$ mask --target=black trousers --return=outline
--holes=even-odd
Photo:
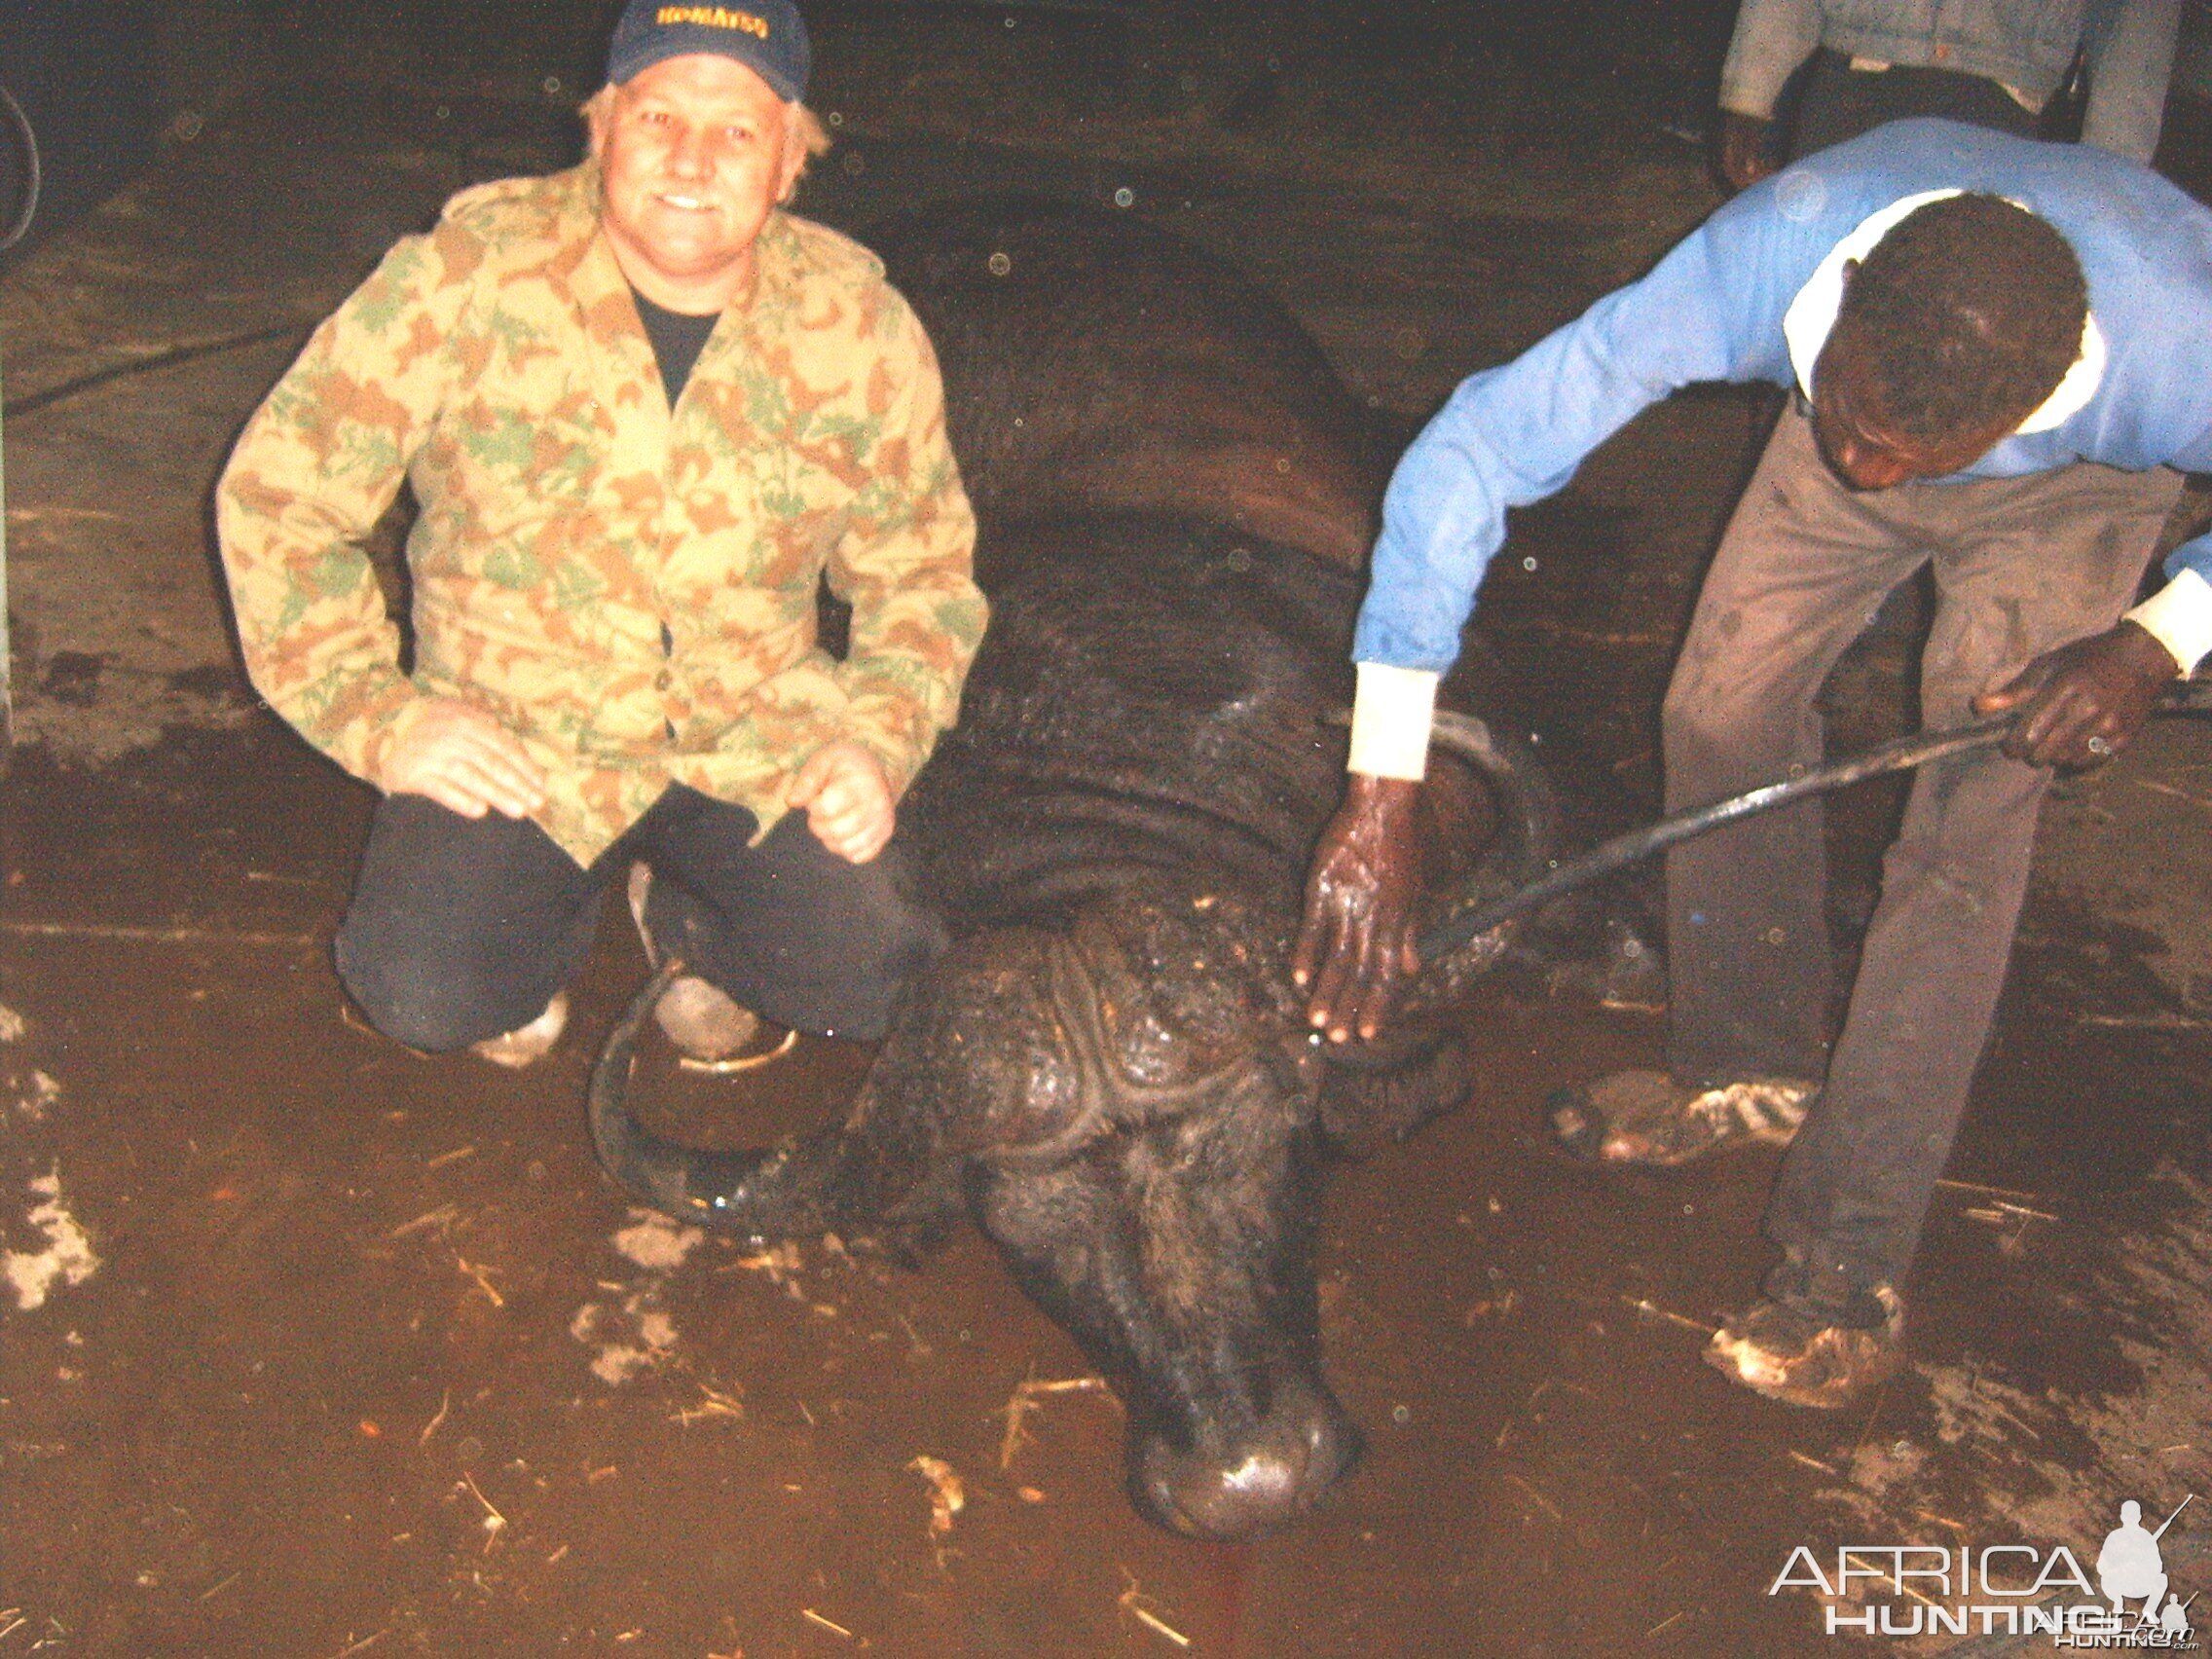
[[[1862,1288],[1904,1277],[1997,1009],[2048,773],[1983,749],[1918,772],[1832,1055],[1825,1042],[1832,965],[1825,921],[1823,814],[1817,799],[1762,816],[1676,848],[1668,858],[1672,1070],[1685,1084],[1765,1073],[1825,1080],[1825,1088],[1791,1146],[1766,1218],[1767,1231],[1823,1281]],[[2008,681],[2044,649],[2108,629],[2130,602],[2183,480],[2165,468],[2136,474],[2085,463],[2017,478],[1853,492],[1840,486],[1819,457],[1804,415],[1785,411],[1709,570],[1662,716],[1668,807],[1677,812],[1819,764],[1823,731],[1813,699],[1833,664],[1898,584],[1932,564],[1938,604],[1921,666],[1922,719],[1929,730],[1966,723],[1973,697]]]
[[[377,807],[352,902],[337,937],[334,957],[346,986],[378,1030],[417,1049],[444,1052],[518,1028],[535,1017],[579,968],[591,945],[605,890],[640,859],[654,870],[645,922],[658,947],[766,1018],[803,1030],[870,1040],[883,1035],[901,985],[945,946],[942,925],[913,895],[897,843],[868,864],[855,866],[823,847],[799,812],[786,816],[757,847],[754,814],[677,785],[587,869],[534,824],[492,813],[471,821],[419,794],[389,794]]]
[[[1929,67],[1894,66],[1887,70],[1854,70],[1847,55],[1823,49],[1809,65],[1791,131],[1789,155],[1794,160],[1854,138],[1893,120],[1937,116],[2026,137],[2036,136],[2040,120],[1996,83],[1978,75]]]

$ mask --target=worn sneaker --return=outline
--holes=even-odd
[[[492,1063],[511,1069],[526,1067],[540,1058],[554,1047],[565,1028],[570,1007],[567,991],[555,993],[540,1015],[522,1027],[499,1036],[479,1041],[470,1046],[470,1052]]]
[[[704,1062],[719,1062],[738,1053],[759,1033],[759,1017],[700,976],[682,975],[671,981],[654,1008],[654,1019],[666,1036],[685,1057]],[[652,874],[645,863],[634,863],[628,880],[628,903],[648,964],[657,970],[662,958],[645,924],[646,905]]]
[[[1841,1309],[1817,1309],[1808,1305],[1762,1299],[1724,1324],[1705,1348],[1706,1363],[1763,1396],[1788,1404],[1821,1409],[1841,1408],[1866,1387],[1892,1378],[1904,1365],[1902,1300],[1891,1285],[1861,1292]]]
[[[1589,1161],[1665,1166],[1678,1165],[1731,1147],[1753,1144],[1786,1145],[1800,1125],[1819,1086],[1801,1079],[1757,1076],[1705,1088],[1680,1084],[1663,1071],[1630,1070],[1611,1074],[1593,1084],[1556,1090],[1546,1102],[1547,1119],[1562,1148]]]

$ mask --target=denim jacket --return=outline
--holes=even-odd
[[[2091,94],[2083,140],[2147,163],[2156,148],[2181,13],[2181,0],[1744,0],[1721,81],[1721,107],[1732,112],[1769,118],[1785,81],[1818,48],[1892,65],[1941,68],[1981,76],[2006,86],[2031,110],[2040,110],[2059,87],[2078,47],[2087,47]]]

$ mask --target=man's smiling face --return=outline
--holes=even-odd
[[[697,314],[719,312],[745,291],[750,281],[754,242],[772,208],[788,194],[806,156],[797,136],[794,106],[785,103],[753,69],[719,55],[695,54],[663,60],[640,72],[590,110],[591,142],[603,175],[603,224],[626,276],[646,298],[671,310]]]

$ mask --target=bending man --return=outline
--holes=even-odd
[[[1902,1362],[1903,1281],[1995,1014],[2050,765],[2092,763],[2125,746],[2161,688],[2212,648],[2212,537],[2180,548],[2161,593],[2128,609],[2186,469],[2212,466],[2212,214],[2144,167],[2087,146],[2046,145],[1941,121],[1899,123],[1803,162],[1728,203],[1653,270],[1510,363],[1467,380],[1398,465],[1355,643],[1360,678],[1347,798],[1317,851],[1297,962],[1315,1025],[1339,1042],[1379,1029],[1411,953],[1408,913],[1418,877],[1412,821],[1436,677],[1451,664],[1485,566],[1503,538],[1505,511],[1563,489],[1586,455],[1639,410],[1692,381],[1764,381],[1796,387],[1709,571],[1664,707],[1667,808],[1700,804],[1819,762],[1817,688],[1889,591],[1931,563],[1939,599],[1920,675],[1923,723],[1938,729],[2004,707],[2029,709],[2005,753],[1964,756],[1919,772],[1832,1055],[1821,807],[1812,801],[1685,844],[1669,862],[1670,1073],[1623,1073],[1577,1091],[1554,1119],[1565,1140],[1616,1162],[1668,1163],[1751,1140],[1793,1140],[1765,1222],[1786,1254],[1760,1300],[1720,1331],[1708,1357],[1735,1380],[1778,1399],[1832,1407]]]

